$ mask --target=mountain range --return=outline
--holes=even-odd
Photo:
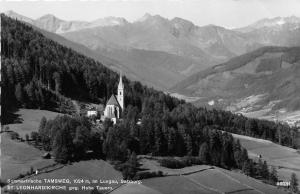
[[[9,16],[36,26],[47,31],[55,33],[62,33],[67,32],[74,31],[86,28],[90,28],[102,26],[107,26],[124,25],[128,23],[124,18],[112,17],[101,18],[90,22],[82,21],[67,21],[60,19],[55,16],[51,14],[47,14],[36,19],[32,19],[25,16],[19,14],[11,10],[4,13]]]
[[[194,103],[204,106],[216,107],[245,114],[249,116],[257,117],[261,117],[273,115],[273,116],[279,112],[284,113],[288,113],[300,110],[300,47],[263,47],[252,52],[233,58],[226,62],[199,72],[179,83],[172,90],[192,96],[202,97]]]
[[[263,46],[271,45],[274,46],[295,46],[300,45],[300,19],[294,16],[286,18],[282,18],[264,19],[244,28],[234,29],[227,29],[216,25],[198,26],[187,20],[180,18],[167,19],[158,15],[154,15],[146,14],[141,18],[133,22],[128,22],[125,18],[110,17],[98,19],[91,22],[79,21],[66,21],[49,14],[36,19],[31,19],[9,10],[6,14],[11,17],[24,21],[44,30],[58,34],[69,40],[83,45],[101,56],[105,56],[119,62],[119,69],[126,71],[130,70],[136,79],[156,88],[167,90],[175,85],[179,82],[195,73],[217,64],[224,62],[231,58],[254,50]]]
[[[294,16],[263,19],[245,27],[234,29],[227,29],[223,27],[214,25],[198,26],[190,21],[180,18],[167,19],[158,15],[145,14],[142,18],[130,23],[125,18],[109,17],[95,20],[91,22],[81,21],[66,21],[49,14],[36,19],[31,19],[9,10],[6,15],[28,23],[40,30],[44,35],[73,49],[99,61],[117,71],[122,70],[129,78],[140,81],[148,85],[177,95],[187,99],[186,96],[193,97],[192,100],[195,104],[208,105],[212,107],[219,107],[236,112],[246,113],[264,110],[266,114],[272,113],[276,110],[295,111],[300,109],[299,100],[299,59],[300,33],[300,18]]]

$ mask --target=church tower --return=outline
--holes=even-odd
[[[120,72],[120,80],[118,86],[118,91],[117,98],[118,102],[121,107],[121,108],[123,112],[124,106],[124,86],[122,80],[122,75]]]

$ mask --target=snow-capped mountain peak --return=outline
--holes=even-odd
[[[287,24],[292,25],[296,27],[300,27],[300,18],[295,16],[292,16],[288,17],[282,17],[268,18],[260,20],[250,25],[243,28],[237,29],[237,31],[245,32],[249,32],[257,29],[266,28],[280,28],[285,25]]]
[[[300,23],[300,18],[294,17],[296,16],[293,16],[289,17],[278,17],[270,19],[267,19],[261,20],[252,25],[255,27],[266,27],[270,26],[283,25],[287,23],[294,24]]]
[[[91,26],[111,26],[124,25],[128,23],[129,22],[125,19],[120,17],[104,17],[106,18],[101,18],[96,20],[92,22],[91,21]]]

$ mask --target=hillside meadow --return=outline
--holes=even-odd
[[[292,173],[296,173],[297,177],[300,177],[300,156],[299,152],[295,149],[290,148],[276,144],[270,141],[261,139],[255,138],[234,134],[233,133],[234,138],[239,139],[242,146],[248,150],[249,157],[257,160],[259,155],[262,155],[262,160],[266,160],[268,164],[277,167],[279,179],[285,181],[289,181]]]
[[[44,116],[47,120],[52,119],[54,119],[56,116],[61,115],[63,114],[51,111],[34,109],[20,109],[15,113],[18,117],[19,123],[15,123],[7,125],[5,126],[8,126],[10,130],[17,132],[20,136],[21,137],[25,139],[25,135],[28,134],[29,136],[31,132],[37,132],[41,120]]]

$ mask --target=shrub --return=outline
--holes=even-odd
[[[38,139],[39,134],[36,132],[31,132],[31,138],[33,141],[37,141]]]
[[[122,171],[122,170],[124,167],[124,163],[123,163],[119,161],[112,161],[110,162],[112,166],[113,164],[114,169],[118,171]]]
[[[124,179],[133,179],[136,174],[136,169],[132,166],[127,163],[125,163],[124,168],[122,170],[122,174]]]
[[[19,134],[15,132],[10,132],[10,137],[13,141],[14,140],[19,138]]]
[[[135,175],[134,179],[137,180],[150,178],[157,177],[162,177],[163,175],[162,171],[159,171],[155,172],[139,172]]]
[[[29,141],[29,135],[27,133],[25,136],[25,140],[28,141]]]
[[[29,173],[32,174],[34,173],[34,170],[32,166],[31,165]]]
[[[116,170],[121,171],[124,179],[131,179],[135,176],[136,170],[134,167],[127,162],[126,163],[116,164],[114,167]]]
[[[197,165],[201,165],[202,163],[202,162],[199,157],[187,156],[180,159],[170,158],[166,158],[159,160],[160,165],[169,168],[176,169],[183,168],[188,166]]]
[[[26,176],[24,174],[20,173],[18,177],[19,178],[24,178]]]
[[[10,131],[10,130],[9,126],[5,126],[4,131],[6,132]]]
[[[165,158],[160,160],[159,161],[160,165],[164,167],[175,169],[177,169],[185,167],[186,165],[185,163],[179,160],[172,158]]]
[[[190,156],[188,157],[184,157],[182,160],[185,165],[186,163],[186,166],[196,165],[200,165],[204,163],[199,159],[201,158],[197,157]]]

